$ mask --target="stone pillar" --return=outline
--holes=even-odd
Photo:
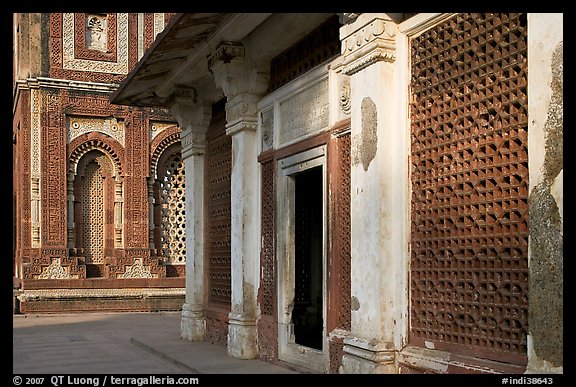
[[[252,359],[258,357],[257,334],[257,292],[259,284],[259,229],[258,200],[259,196],[257,150],[258,144],[256,136],[257,120],[257,104],[267,85],[266,73],[258,72],[244,57],[244,51],[241,45],[227,43],[219,47],[210,59],[211,69],[214,75],[216,84],[222,88],[227,98],[226,106],[227,134],[232,136],[231,208],[231,264],[232,268],[231,285],[232,290],[227,343],[228,355],[244,359]]]
[[[73,185],[74,181],[74,174],[71,172],[69,172],[67,182],[67,245],[69,249],[75,248],[75,238],[74,215],[74,189]]]
[[[206,327],[205,308],[206,310],[204,262],[204,167],[205,135],[208,127],[211,114],[211,103],[203,101],[197,101],[197,95],[195,89],[178,89],[173,94],[171,108],[171,113],[177,120],[182,130],[181,134],[182,156],[185,166],[185,175],[186,261],[186,294],[182,312],[181,329],[181,338],[192,341],[201,341],[205,340]]]
[[[123,181],[122,177],[117,175],[115,178],[115,190],[114,213],[114,248],[123,248]]]
[[[528,13],[528,103],[529,207],[529,263],[528,356],[527,373],[563,373],[563,192],[563,15],[551,13]]]
[[[150,176],[148,179],[148,190],[149,212],[149,245],[150,249],[155,249],[154,238],[154,230],[155,226],[154,221],[154,180],[154,176]]]
[[[407,38],[398,32],[397,26],[388,14],[361,14],[350,23],[342,26],[340,32],[343,54],[342,73],[350,76],[351,100],[351,304],[351,329],[349,337],[344,339],[343,373],[397,373],[396,355],[406,340],[408,300],[408,192],[408,114],[407,107],[408,65]]]

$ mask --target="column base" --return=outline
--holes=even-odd
[[[391,345],[387,343],[371,344],[363,340],[356,338],[344,338],[344,355],[342,359],[342,369],[341,373],[350,374],[395,374],[398,372],[395,360],[396,351],[388,349]]]
[[[181,332],[181,338],[191,341],[204,341],[206,332],[206,322],[204,309],[193,306],[187,303],[184,303],[182,309]]]
[[[257,334],[257,325],[255,319],[250,318],[246,318],[239,314],[233,313],[229,313],[229,322],[227,344],[228,355],[242,359],[254,359],[258,357]]]

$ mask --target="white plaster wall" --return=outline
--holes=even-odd
[[[550,107],[552,94],[551,86],[552,74],[552,55],[559,43],[563,41],[563,13],[528,13],[528,91],[529,101],[528,144],[530,177],[529,182],[529,192],[544,181],[544,166],[546,138],[546,124]],[[534,349],[533,337],[528,334],[528,360],[527,373],[563,373],[563,367],[556,367],[544,359],[539,358]],[[555,178],[551,187],[551,193],[557,204],[562,222],[561,233],[563,229],[563,169]],[[529,267],[531,257],[529,255]]]
[[[552,92],[550,86],[552,78],[551,67],[552,54],[558,43],[563,41],[563,15],[559,13],[528,13],[528,58],[529,62],[528,79],[529,109],[529,127],[528,131],[529,151],[529,168],[530,172],[529,191],[542,182],[543,177],[542,172],[545,150],[545,135],[544,126],[546,122]]]
[[[364,97],[370,97],[377,106],[377,154],[365,171],[362,163],[353,164],[351,174],[351,214],[352,288],[353,304],[352,319],[352,332],[354,336],[369,341],[376,339],[391,343],[400,348],[406,334],[408,253],[407,247],[408,217],[408,168],[407,75],[407,55],[406,40],[402,36],[398,43],[395,63],[379,62],[353,75],[351,83],[352,109],[352,160],[359,144],[358,136],[361,129],[361,104]]]

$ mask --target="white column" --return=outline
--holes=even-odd
[[[205,308],[206,310],[205,291],[204,258],[204,166],[205,134],[207,130],[211,113],[211,105],[203,101],[196,103],[196,92],[192,90],[176,90],[171,112],[178,121],[181,128],[182,157],[185,167],[185,213],[186,245],[186,294],[182,312],[181,329],[181,338],[192,341],[204,341],[206,330]]]
[[[257,203],[259,195],[257,173],[258,169],[256,128],[257,119],[255,114],[250,120],[246,120],[227,126],[227,134],[232,136],[231,211],[231,253],[232,269],[231,284],[232,290],[231,311],[229,315],[228,346],[228,353],[233,356],[245,359],[256,358],[258,354],[256,321],[257,317],[257,293],[259,277],[259,256],[258,233],[259,219]]]
[[[528,256],[529,264],[528,356],[527,373],[563,373],[563,258],[563,64],[563,15],[559,13],[528,13],[527,19],[528,35],[528,150],[529,172],[529,249]]]
[[[407,291],[408,265],[408,154],[407,91],[408,83],[407,40],[397,31],[397,26],[387,14],[361,14],[353,23],[343,26],[340,31],[343,47],[342,73],[350,75],[351,99],[351,289],[352,304],[350,336],[344,340],[343,373],[397,373],[396,356],[406,338],[408,301]]]
[[[227,98],[226,108],[227,134],[232,136],[231,208],[231,286],[232,290],[227,343],[228,355],[244,359],[252,359],[258,357],[257,334],[257,292],[259,284],[259,270],[260,266],[259,253],[259,223],[258,204],[259,196],[256,127],[257,129],[257,104],[267,85],[267,74],[256,70],[244,56],[244,50],[241,44],[229,42],[220,46],[213,54],[210,61],[216,84],[222,88]]]

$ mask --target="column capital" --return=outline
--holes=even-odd
[[[211,118],[211,102],[200,98],[199,99],[197,90],[193,87],[176,87],[168,99],[168,103],[170,112],[178,122],[183,131],[188,130],[195,132],[206,132]]]
[[[361,14],[352,21],[340,28],[340,37],[342,41],[343,67],[342,72],[347,75],[351,75],[379,61],[394,62],[396,58],[396,37],[398,33],[398,27],[391,17],[386,14]]]
[[[243,130],[257,130],[257,104],[268,88],[269,74],[269,69],[266,63],[256,64],[246,53],[242,44],[238,42],[222,42],[209,59],[210,70],[213,75],[216,85],[222,89],[227,99],[226,107],[227,135],[233,135]]]

